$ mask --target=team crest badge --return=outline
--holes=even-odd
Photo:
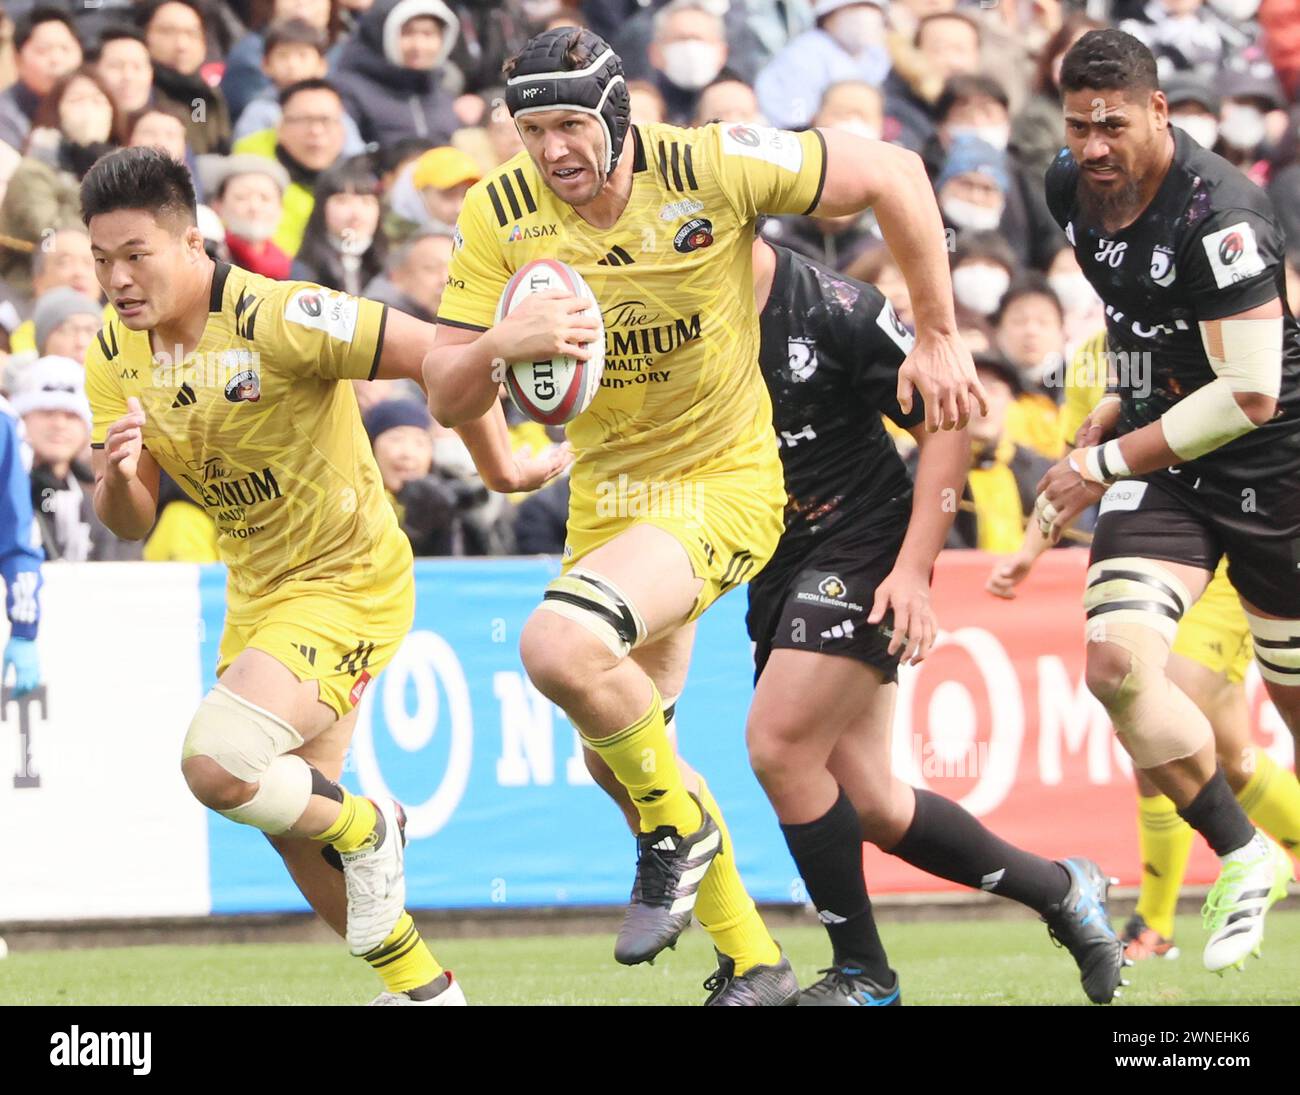
[[[1154,282],[1162,287],[1168,287],[1176,278],[1176,268],[1171,250],[1161,246],[1156,246],[1152,253],[1150,268],[1150,276]]]
[[[246,370],[238,373],[226,384],[224,391],[226,399],[231,402],[239,402],[243,401],[254,403],[260,399],[260,380],[255,370]]]
[[[689,253],[698,249],[710,246],[713,242],[712,227],[711,221],[705,218],[693,218],[678,230],[674,237],[674,249],[681,253]]]
[[[791,375],[795,381],[804,382],[811,378],[818,366],[815,342],[813,339],[791,338],[788,342],[788,359]]]
[[[847,587],[836,575],[830,575],[823,579],[817,587],[820,594],[833,599],[840,599],[847,593]]]

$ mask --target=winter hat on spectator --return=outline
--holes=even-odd
[[[962,136],[953,141],[941,173],[935,184],[936,192],[955,177],[968,174],[982,174],[992,181],[1005,193],[1010,188],[1005,154],[981,139]]]
[[[1175,73],[1161,81],[1161,85],[1171,109],[1182,104],[1194,103],[1217,115],[1220,111],[1221,103],[1219,94],[1207,79],[1188,73]]]
[[[75,315],[88,314],[98,319],[102,316],[102,306],[91,298],[68,286],[61,286],[46,292],[36,302],[33,318],[37,350],[43,352],[48,337],[68,319]],[[51,358],[50,360],[68,360]]]
[[[91,424],[91,413],[84,389],[84,368],[70,358],[51,355],[40,358],[21,372],[12,401],[13,409],[21,416],[35,411],[58,410],[69,411],[80,416],[89,428]]]
[[[412,19],[427,16],[435,19],[443,25],[442,45],[433,67],[440,70],[455,46],[459,32],[459,20],[447,5],[440,0],[399,0],[384,17],[382,35],[383,55],[393,65],[401,67],[402,63],[400,39],[403,26]]]
[[[1259,70],[1259,66],[1254,66],[1249,69],[1241,70],[1228,69],[1221,74],[1218,81],[1221,96],[1226,99],[1255,99],[1264,101],[1266,110],[1283,109],[1286,105],[1286,98],[1280,83],[1272,71],[1264,72]]]
[[[220,197],[222,189],[231,178],[246,174],[262,174],[272,178],[282,193],[288,189],[290,181],[287,171],[278,161],[261,156],[249,154],[225,155],[205,154],[197,157],[197,173],[205,194]]]
[[[426,407],[418,400],[406,398],[380,401],[371,407],[364,417],[364,426],[372,445],[380,434],[397,427],[412,426],[428,430],[432,427],[432,419]]]
[[[429,187],[440,190],[446,190],[466,182],[473,183],[481,179],[482,173],[473,159],[460,149],[448,145],[425,151],[416,161],[413,169],[412,180],[417,190]]]

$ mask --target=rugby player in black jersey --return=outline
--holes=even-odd
[[[771,563],[750,583],[748,627],[755,646],[757,684],[747,732],[751,762],[778,815],[787,843],[833,944],[833,962],[819,982],[797,996],[799,1005],[888,1005],[900,1002],[899,979],[891,968],[877,931],[863,875],[862,844],[866,839],[926,872],[1019,901],[1037,911],[1078,962],[1089,999],[1109,1003],[1121,983],[1122,948],[1105,912],[1108,879],[1086,858],[1054,862],[1007,845],[955,802],[906,785],[891,773],[890,748],[897,665],[923,659],[937,636],[929,599],[930,572],[954,513],[970,460],[967,434],[926,432],[919,399],[904,413],[897,400],[898,371],[914,340],[880,291],[759,238],[753,252],[756,301],[760,314],[760,366],[770,392],[788,499],[784,531]],[[752,1005],[794,1002],[795,985],[775,967],[757,967],[738,978],[725,955],[720,955],[709,1002]],[[881,412],[912,433],[921,449],[915,488],[880,419]],[[587,766],[635,827],[636,814],[624,791],[590,750]]]
[[[896,398],[899,370],[913,338],[879,290],[760,239],[754,251],[755,288],[761,324],[760,363],[772,400],[788,495],[785,530],[773,559],[750,584],[748,628],[755,645],[756,689],[746,734],[752,764],[781,822],[784,836],[833,945],[834,960],[822,979],[799,996],[801,1005],[878,1005],[898,1002],[899,988],[876,929],[862,870],[863,839],[929,873],[1018,901],[1036,910],[1080,965],[1085,992],[1096,1002],[1109,1002],[1120,984],[1122,948],[1105,912],[1108,881],[1094,863],[1080,857],[1057,863],[1021,850],[998,838],[958,804],[929,791],[915,789],[893,776],[890,760],[897,665],[920,662],[934,642],[937,628],[929,597],[930,572],[953,518],[969,464],[967,435],[926,433],[920,408],[903,413]],[[914,435],[920,448],[915,488],[880,419],[881,412]]]
[[[1152,54],[1138,40],[1117,30],[1089,32],[1065,55],[1061,75],[1067,145],[1046,174],[1048,206],[1074,246],[1080,266],[1105,304],[1117,389],[1089,416],[1089,442],[1058,463],[1039,484],[1039,524],[1054,538],[1085,507],[1102,500],[1087,580],[1087,683],[1107,710],[1133,761],[1221,857],[1221,875],[1206,900],[1204,965],[1219,972],[1259,952],[1266,912],[1285,892],[1293,870],[1285,853],[1251,824],[1217,765],[1208,718],[1169,680],[1165,665],[1178,621],[1206,587],[1222,555],[1243,604],[1268,694],[1294,734],[1300,733],[1300,330],[1286,305],[1282,233],[1269,198],[1234,167],[1171,125]]]

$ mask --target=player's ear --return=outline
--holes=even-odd
[[[185,247],[187,255],[193,260],[206,256],[204,235],[197,225],[188,225],[185,231]]]
[[[1168,127],[1169,107],[1166,95],[1162,90],[1156,89],[1150,93],[1149,110],[1155,128],[1160,131]]]

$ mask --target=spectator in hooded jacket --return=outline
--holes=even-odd
[[[420,136],[445,145],[461,123],[454,111],[454,97],[443,85],[443,68],[459,34],[457,19],[442,0],[377,0],[360,19],[356,35],[343,49],[334,77],[347,111],[356,122],[364,140],[386,145],[405,137]]]
[[[18,152],[24,151],[27,136],[39,103],[59,79],[77,68],[83,61],[82,48],[70,15],[58,7],[37,7],[15,25],[13,40],[16,58],[17,82],[0,94],[0,139]]]
[[[187,145],[196,154],[228,151],[232,132],[229,110],[220,90],[209,85],[201,72],[208,54],[208,27],[214,22],[204,0],[152,0],[141,8],[139,20],[153,64],[153,85],[157,98],[178,108],[187,120]]]

